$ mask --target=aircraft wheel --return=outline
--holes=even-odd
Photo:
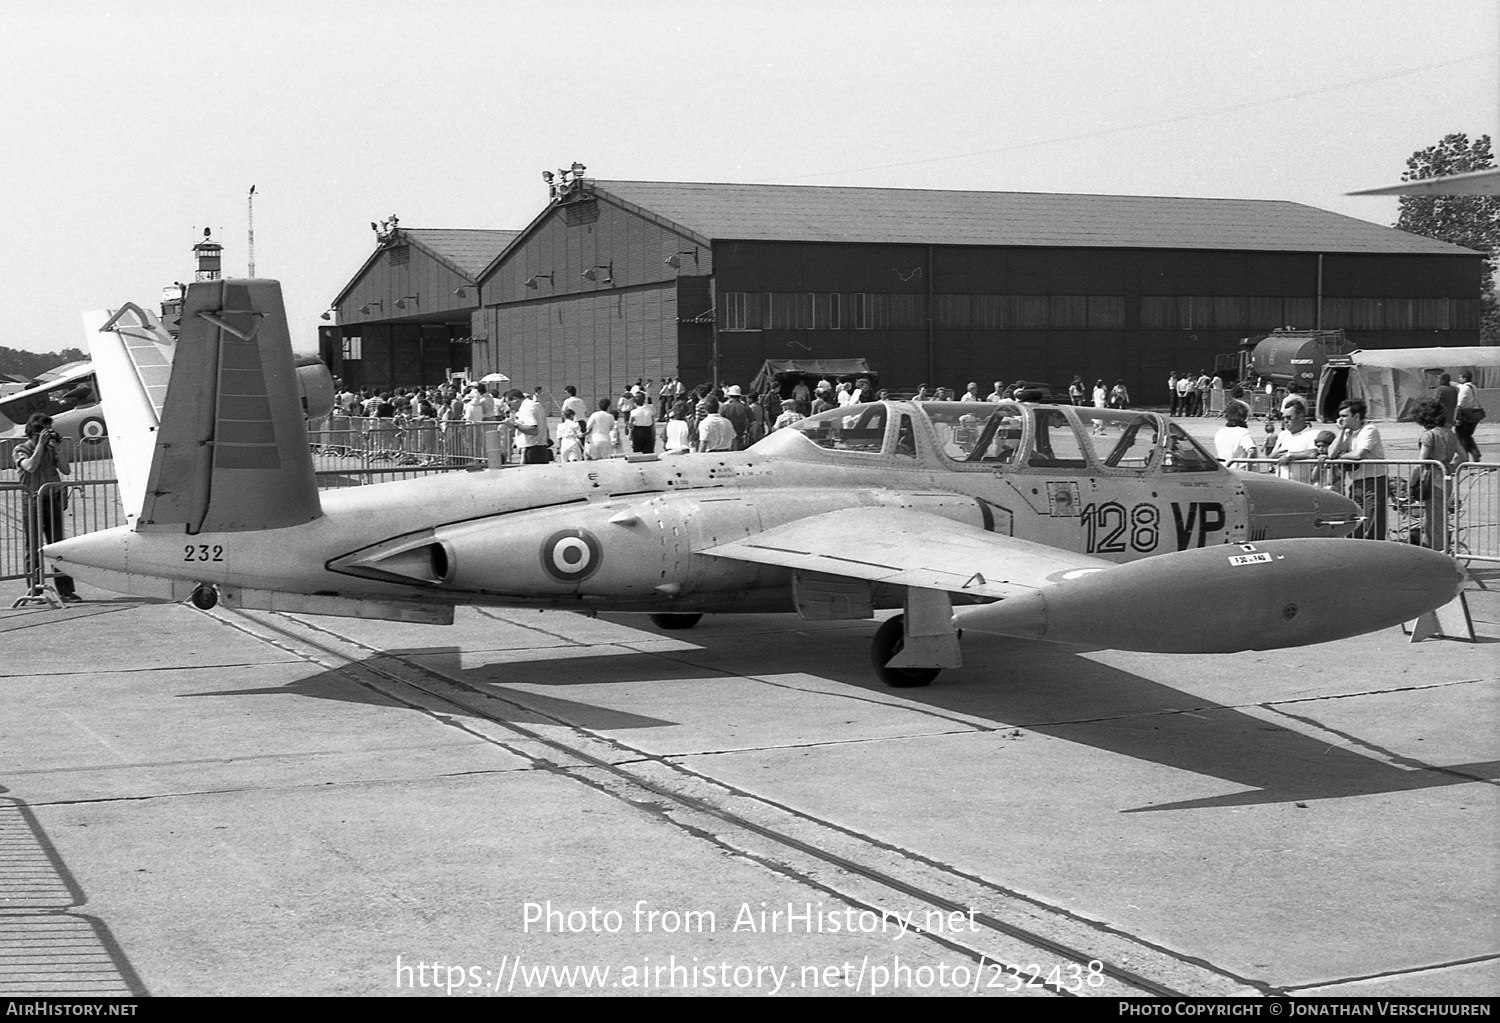
[[[914,688],[928,686],[940,672],[940,668],[893,668],[887,666],[887,662],[904,648],[904,615],[896,615],[882,624],[874,636],[871,649],[872,663],[877,676],[886,684],[895,688]]]
[[[218,592],[213,586],[201,583],[193,592],[190,599],[192,604],[200,610],[210,610],[218,604]]]
[[[82,443],[90,445],[98,444],[106,440],[108,436],[105,420],[96,416],[91,416],[82,420],[79,426],[79,438]]]
[[[649,615],[651,622],[660,628],[666,630],[683,630],[693,628],[701,619],[703,614],[673,613],[655,613]]]

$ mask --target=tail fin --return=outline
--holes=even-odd
[[[178,340],[138,529],[173,529],[184,526],[187,533],[273,529],[318,519],[321,511],[279,282],[259,279],[196,282],[187,288]]]
[[[84,319],[91,358],[101,383],[101,396],[110,437],[113,460],[127,522],[134,524],[139,518],[170,373],[175,342],[150,312],[130,303],[117,310],[86,313]]]

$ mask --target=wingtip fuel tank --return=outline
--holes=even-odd
[[[1044,587],[996,603],[956,610],[953,621],[962,630],[1106,648],[1167,653],[1222,653],[1290,647],[1342,639],[1406,622],[1453,599],[1465,583],[1464,573],[1452,558],[1429,549],[1394,543],[1308,538],[1197,548],[1108,568],[1063,571]]]

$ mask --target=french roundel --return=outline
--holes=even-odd
[[[542,543],[541,560],[544,571],[553,578],[561,582],[578,582],[593,574],[598,568],[602,559],[602,549],[596,537],[588,531],[579,529],[565,529],[553,533]]]
[[[86,444],[97,444],[107,439],[107,428],[104,420],[98,417],[91,416],[83,420],[79,426],[79,436],[81,441]]]

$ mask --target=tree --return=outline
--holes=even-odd
[[[1481,297],[1480,337],[1483,344],[1500,344],[1500,306],[1495,293],[1495,275],[1500,255],[1500,196],[1480,195],[1423,195],[1401,197],[1397,229],[1486,252]],[[1471,142],[1464,133],[1449,134],[1437,145],[1415,153],[1407,162],[1408,169],[1402,176],[1403,182],[1494,168],[1490,136],[1484,135]]]
[[[70,348],[54,353],[39,353],[0,346],[0,372],[30,379],[52,368],[72,362],[85,360],[89,357],[79,349]]]

